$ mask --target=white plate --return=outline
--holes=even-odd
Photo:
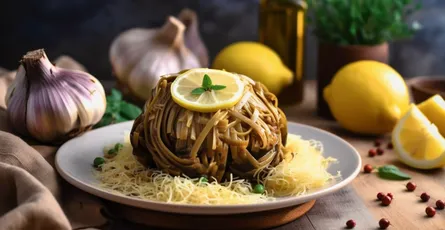
[[[305,125],[288,122],[288,132],[294,134],[301,135],[303,139],[315,139],[321,141],[324,147],[324,156],[330,156],[338,159],[339,163],[332,164],[327,171],[335,175],[339,170],[342,174],[342,178],[321,189],[314,191],[302,196],[281,198],[268,202],[258,204],[240,205],[198,205],[176,204],[158,202],[129,197],[110,192],[100,187],[92,172],[92,164],[94,157],[103,156],[103,147],[123,140],[124,132],[131,130],[133,122],[130,121],[97,129],[86,133],[67,142],[58,150],[56,157],[56,168],[63,178],[73,185],[87,192],[112,201],[136,207],[166,212],[190,214],[224,214],[247,213],[271,210],[297,205],[333,193],[348,184],[356,177],[360,170],[361,166],[361,159],[358,153],[350,144],[338,137],[326,131]]]

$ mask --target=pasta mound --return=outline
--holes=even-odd
[[[313,189],[323,187],[338,176],[331,175],[326,170],[335,159],[322,157],[323,148],[320,142],[309,140],[304,140],[294,135],[289,135],[287,148],[292,151],[293,155],[287,155],[285,160],[275,167],[271,168],[267,176],[261,181],[266,190],[264,194],[254,194],[251,183],[244,179],[236,179],[232,177],[226,182],[219,183],[215,181],[210,183],[184,176],[173,176],[159,170],[148,169],[138,161],[132,153],[132,147],[129,140],[130,136],[126,135],[122,149],[114,157],[107,157],[107,153],[111,146],[104,149],[106,158],[99,170],[95,170],[95,174],[103,187],[118,194],[161,202],[184,204],[217,205],[249,204],[260,203],[273,200],[281,196],[295,196],[302,195]]]

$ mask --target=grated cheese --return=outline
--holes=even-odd
[[[320,188],[328,184],[328,182],[341,176],[339,171],[335,176],[326,171],[330,164],[338,161],[335,159],[330,157],[326,158],[322,156],[323,150],[323,146],[321,142],[314,140],[304,140],[299,136],[288,134],[288,144],[286,147],[290,154],[284,158],[286,159],[275,167],[271,168],[264,180],[264,184],[269,194],[276,197],[291,196],[296,196],[305,194],[311,190]]]
[[[286,148],[294,152],[299,152],[292,159],[290,155],[276,167],[272,169],[263,181],[266,189],[266,194],[254,194],[251,183],[245,180],[232,178],[227,182],[222,183],[212,182],[211,183],[199,181],[199,178],[193,178],[173,176],[158,170],[148,170],[136,160],[132,153],[132,147],[127,133],[124,139],[123,148],[112,158],[105,158],[105,163],[101,166],[101,170],[93,170],[101,186],[115,193],[137,198],[170,203],[212,205],[248,204],[267,202],[275,199],[280,196],[292,196],[305,194],[310,190],[324,186],[335,177],[329,174],[326,170],[329,164],[336,160],[329,158],[325,159],[321,154],[323,150],[321,143],[313,140],[308,141],[294,135],[289,134],[290,144]],[[112,146],[108,146],[103,149],[105,155]]]

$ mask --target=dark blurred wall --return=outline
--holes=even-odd
[[[168,15],[177,15],[180,10],[187,7],[196,11],[200,19],[200,30],[212,58],[225,46],[233,42],[243,40],[257,40],[257,34],[258,0],[93,0],[78,0],[74,1],[58,0],[24,0],[20,1],[1,1],[0,6],[0,18],[2,30],[0,38],[0,66],[11,69],[17,68],[20,57],[31,49],[45,48],[49,57],[53,59],[62,54],[70,55],[87,67],[91,73],[101,79],[110,78],[110,66],[108,56],[109,45],[114,37],[124,30],[135,27],[155,27],[160,26]],[[418,75],[445,74],[445,0],[423,0],[424,9],[412,16],[411,20],[418,20],[423,26],[423,30],[410,40],[397,42],[391,46],[391,56],[392,64],[405,76],[409,77]],[[315,74],[316,52],[316,38],[308,35],[306,50],[306,74],[308,78],[314,78]]]
[[[403,76],[408,77],[418,76],[422,75],[439,76],[445,77],[445,0],[422,0],[423,8],[411,16],[409,20],[412,21],[417,21],[422,25],[422,29],[410,40],[394,42],[391,46],[391,63]]]

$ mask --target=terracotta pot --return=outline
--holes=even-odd
[[[361,60],[374,60],[385,63],[388,63],[389,55],[388,43],[382,43],[384,44],[373,46],[363,46],[359,45],[341,46],[329,44],[319,44],[318,52],[317,75],[317,114],[328,119],[334,119],[326,102],[323,98],[323,90],[331,81],[337,71],[347,64]]]

